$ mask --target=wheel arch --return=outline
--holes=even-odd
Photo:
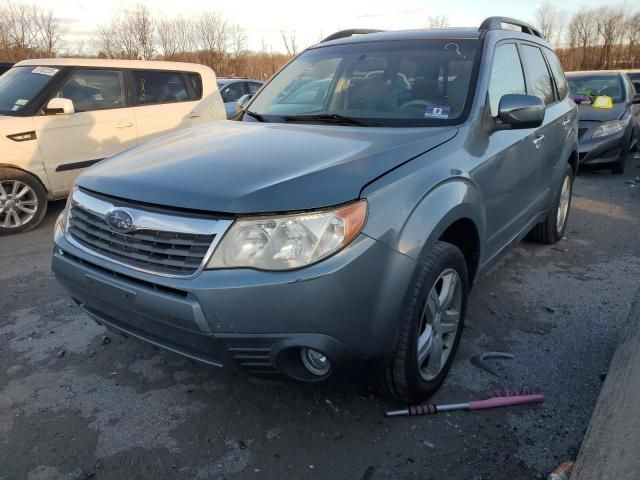
[[[48,198],[51,199],[51,193],[47,185],[46,173],[43,170],[42,177],[39,173],[31,171],[25,169],[12,164],[0,163],[0,169],[5,168],[10,169],[17,170],[32,176],[40,183],[46,193]],[[41,178],[45,175],[45,179]]]
[[[466,259],[471,283],[475,280],[483,253],[482,247],[485,236],[485,216],[482,195],[469,179],[464,178],[451,180],[437,186],[426,195],[415,208],[405,224],[400,234],[398,245],[401,252],[420,261],[430,252],[436,241],[444,241],[456,245],[463,253]]]

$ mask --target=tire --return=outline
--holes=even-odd
[[[444,242],[437,242],[421,264],[415,275],[400,314],[400,322],[398,336],[393,352],[387,360],[379,378],[379,386],[385,394],[401,401],[409,403],[422,401],[437,391],[447,374],[455,356],[464,324],[469,288],[469,280],[465,258],[460,250],[454,245]],[[438,358],[432,353],[428,353],[423,363],[419,363],[419,345],[425,345],[422,352],[428,351],[426,339],[431,334],[431,350],[438,351],[437,344],[442,344],[440,360],[431,364],[432,359]],[[450,302],[442,301],[441,295],[446,295],[446,285],[452,286],[457,278],[457,283],[454,287]],[[434,310],[440,312],[440,317],[433,314]]]
[[[612,173],[617,175],[624,174],[625,172],[625,167],[627,154],[626,150],[621,156],[620,160],[619,160],[613,165],[612,169]]]
[[[32,175],[20,170],[11,168],[0,168],[0,235],[5,235],[26,232],[36,227],[44,218],[47,208],[47,200],[46,191],[38,180]]]
[[[572,166],[567,163],[565,167],[564,179],[555,198],[554,207],[545,220],[536,225],[530,233],[529,238],[534,241],[547,244],[554,244],[562,239],[566,228],[571,205],[574,180],[574,174]],[[568,182],[568,198],[566,198],[566,208],[563,220],[561,225],[559,218],[562,199],[566,182]]]
[[[632,132],[629,138],[626,148],[623,147],[623,152],[622,150],[620,158],[612,167],[612,174],[624,174],[625,170],[626,162],[628,156],[631,151],[632,153],[632,145],[634,136],[634,132]]]

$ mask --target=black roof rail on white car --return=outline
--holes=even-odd
[[[350,36],[363,34],[376,33],[382,32],[385,30],[369,29],[349,29],[345,30],[342,30],[332,34],[320,41],[322,43],[342,38],[350,37]]]
[[[483,21],[479,28],[479,31],[502,30],[504,24],[520,27],[523,33],[533,35],[538,37],[544,39],[542,33],[535,27],[525,22],[512,18],[495,16],[493,17],[489,17]]]

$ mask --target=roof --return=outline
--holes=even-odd
[[[316,47],[341,44],[396,40],[412,40],[435,39],[477,39],[481,36],[478,28],[443,28],[441,29],[422,29],[378,32],[351,36],[325,42],[316,45],[312,48]]]
[[[150,70],[182,70],[203,73],[212,71],[209,67],[198,64],[179,62],[155,61],[133,60],[105,59],[69,58],[49,58],[45,59],[32,59],[19,62],[15,66],[56,66],[61,67],[70,66],[108,68],[130,68]]]
[[[422,29],[391,31],[385,31],[363,34],[358,34],[333,40],[322,42],[311,47],[312,48],[318,48],[335,45],[384,41],[405,40],[441,40],[454,39],[461,40],[468,39],[470,40],[479,39],[483,33],[490,34],[496,34],[505,37],[532,41],[545,46],[549,46],[545,39],[533,35],[510,29],[503,29],[481,30],[477,27],[469,27],[461,28]]]
[[[254,82],[263,83],[263,81],[249,78],[241,77],[218,77],[217,79],[218,83],[230,83],[236,81],[249,81]]]

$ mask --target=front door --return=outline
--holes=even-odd
[[[535,129],[518,129],[478,133],[485,137],[479,165],[470,173],[484,195],[486,207],[487,258],[491,258],[514,239],[531,219],[540,193],[539,185],[542,167],[536,143],[540,146]],[[488,97],[491,117],[497,117],[500,99],[507,94],[527,94],[526,84],[516,43],[503,43],[496,46],[490,75]]]
[[[34,118],[37,141],[53,194],[57,196],[69,191],[76,177],[84,168],[137,144],[137,134],[133,108],[127,107],[124,91],[123,73],[117,70],[77,69],[54,96],[60,98],[70,99],[74,105],[75,113],[65,114],[39,115]]]
[[[236,108],[236,102],[244,95],[248,92],[245,82],[233,82],[225,86],[220,92],[223,100],[227,117],[230,118],[237,113]]]

